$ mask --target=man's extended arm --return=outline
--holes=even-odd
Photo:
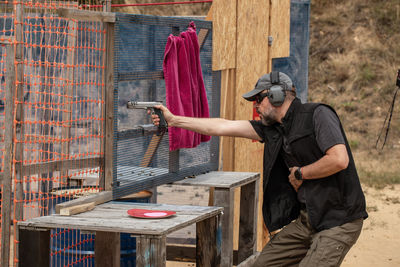
[[[197,118],[178,116],[172,114],[166,107],[162,106],[157,106],[157,108],[161,109],[167,122],[169,127],[177,127],[193,131],[201,134],[215,136],[225,136],[240,137],[257,140],[261,140],[260,136],[256,132],[252,126],[249,121],[243,120],[228,120],[220,118]],[[152,115],[153,122],[156,126],[159,121],[158,115]]]

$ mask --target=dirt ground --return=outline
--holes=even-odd
[[[363,230],[357,243],[350,251],[346,257],[342,265],[344,267],[354,267],[358,266],[369,267],[386,267],[400,266],[400,185],[391,185],[381,189],[376,189],[372,187],[362,186],[366,197],[369,218],[365,220]],[[181,204],[188,204],[201,205],[207,202],[208,196],[204,195],[209,193],[199,188],[193,188],[193,194],[187,191],[189,187],[181,188],[177,188],[169,186],[159,188],[159,201],[168,200],[171,202],[178,199]],[[188,263],[168,262],[167,267],[191,267],[196,265],[192,263]]]
[[[369,218],[365,220],[363,230],[358,241],[346,257],[342,265],[346,267],[365,266],[363,267],[374,266],[384,267],[387,266],[400,266],[400,185],[392,185],[379,190],[369,187],[363,187],[367,203],[367,209],[369,213]]]

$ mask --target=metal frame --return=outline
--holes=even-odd
[[[205,163],[190,167],[179,167],[179,160],[170,160],[169,172],[141,179],[140,181],[126,181],[122,184],[119,179],[116,166],[118,149],[117,145],[118,141],[125,140],[141,136],[153,135],[157,130],[153,125],[147,125],[135,126],[131,129],[123,131],[118,131],[118,125],[115,118],[114,125],[113,154],[113,181],[112,185],[113,199],[117,199],[125,195],[154,187],[160,185],[180,180],[186,177],[201,174],[218,169],[219,149],[219,137],[212,137],[210,144],[210,161]],[[179,31],[179,27],[187,27],[193,19],[186,18],[165,17],[142,15],[117,14],[116,23],[121,19],[128,20],[133,23],[148,25],[158,25],[171,27],[171,33],[176,35]],[[123,81],[146,80],[162,80],[164,77],[163,72],[158,70],[119,73],[117,68],[118,64],[118,55],[114,54],[114,85],[116,89],[114,89],[114,113],[113,117],[118,119],[118,82]],[[212,100],[210,112],[210,117],[219,117],[220,113],[220,95],[221,75],[218,70],[217,72],[212,72]],[[212,29],[212,21],[207,21],[195,20],[197,28],[203,31],[208,31]],[[115,27],[116,34],[114,53],[118,53],[118,46],[121,45],[117,39],[118,33],[118,27]],[[169,153],[169,159],[179,159],[179,151],[173,151]],[[199,41],[201,45],[204,44],[207,33]]]

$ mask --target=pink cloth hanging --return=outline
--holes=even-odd
[[[168,38],[164,54],[163,68],[166,87],[166,104],[168,108],[173,114],[184,116],[209,118],[209,110],[200,61],[200,50],[194,22],[191,22],[187,30],[178,36],[174,36],[171,34]],[[212,137],[175,127],[169,127],[169,146],[171,151],[182,148],[192,148],[197,146],[202,142],[208,142]]]

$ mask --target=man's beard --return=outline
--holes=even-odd
[[[273,114],[264,114],[260,113],[258,109],[256,110],[257,112],[260,116],[262,124],[268,126],[275,124],[278,121],[274,118]]]
[[[273,119],[269,117],[266,117],[262,116],[261,119],[262,124],[266,125],[267,126],[268,126],[272,125],[276,123],[276,120]]]

